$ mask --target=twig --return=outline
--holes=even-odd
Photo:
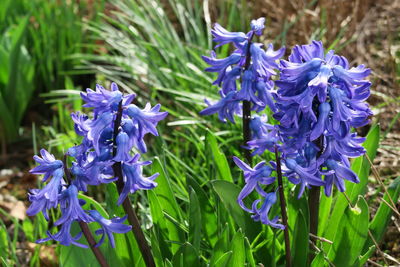
[[[328,244],[332,244],[334,243],[330,240],[326,239],[322,237],[320,237],[311,233],[309,233],[309,234],[312,238],[317,239],[323,242],[330,243]]]
[[[369,163],[371,167],[373,173],[375,177],[383,188],[389,199],[391,203],[391,205],[389,205],[382,197],[382,199],[400,218],[400,214],[396,207],[396,205],[393,200],[382,180],[377,170],[372,161],[368,155],[369,154],[365,154],[365,156]]]
[[[373,265],[376,266],[380,267],[384,267],[384,266],[377,263],[369,259],[367,261]]]
[[[328,263],[330,266],[335,267],[336,267],[334,263],[330,261],[331,260],[327,257],[326,253],[321,249],[323,248],[319,248],[311,241],[313,240],[309,240],[310,246],[312,248],[317,252],[320,253],[322,251],[324,258]]]
[[[132,231],[138,244],[140,250],[147,267],[156,267],[155,262],[150,248],[147,242],[144,234],[141,228],[141,225],[128,197],[126,197],[122,204],[123,207],[128,217],[128,220],[132,227]],[[118,134],[121,123],[122,117],[122,101],[119,103],[117,116],[114,122],[113,141],[113,155],[114,157],[117,153],[116,139]],[[118,179],[116,183],[119,194],[121,194],[124,186],[123,177],[122,167],[121,162],[115,162],[112,167],[115,175]]]
[[[285,199],[283,186],[282,175],[281,165],[280,158],[277,146],[275,146],[275,153],[277,168],[278,188],[279,192],[280,200],[281,211],[283,224],[285,227],[284,232],[286,259],[286,267],[290,267],[291,265],[291,258],[290,243],[289,232],[288,223],[288,219],[286,209],[286,203]]]

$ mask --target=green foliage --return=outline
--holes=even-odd
[[[15,25],[10,26],[1,33],[0,42],[0,111],[2,115],[0,118],[0,136],[2,140],[7,142],[14,141],[18,135],[19,126],[33,92],[33,81],[35,70],[35,65],[26,47],[26,35],[29,16],[25,16],[18,19]]]

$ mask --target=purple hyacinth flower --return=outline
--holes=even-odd
[[[87,137],[89,140],[93,142],[93,146],[95,150],[98,155],[100,154],[100,147],[99,142],[102,132],[107,128],[111,128],[111,124],[114,118],[114,115],[110,112],[106,112],[101,114],[98,118],[94,120],[89,124],[90,128],[89,133],[88,131]]]
[[[144,134],[150,133],[158,137],[158,132],[156,128],[158,122],[164,119],[168,114],[168,112],[159,112],[161,105],[159,104],[155,105],[152,109],[148,102],[143,110],[139,109],[136,105],[132,104],[127,106],[126,113],[138,126],[138,134],[139,138],[143,138]]]
[[[45,187],[41,189],[34,189],[30,191],[29,197],[29,201],[33,203],[30,206],[27,210],[27,215],[32,216],[40,212],[42,212],[44,216],[47,220],[49,219],[47,213],[48,209],[57,207],[62,189],[63,181],[62,179],[64,174],[63,168],[58,168],[53,172],[53,176],[51,180],[47,183]]]
[[[331,108],[330,104],[325,102],[325,103],[320,104],[319,109],[319,114],[317,122],[313,128],[313,129],[310,135],[310,141],[314,141],[315,140],[323,134],[324,130],[328,129],[326,125],[328,121],[328,116],[331,110]]]
[[[214,27],[211,31],[214,38],[213,41],[219,43],[214,47],[216,48],[221,46],[232,42],[234,43],[236,47],[241,47],[243,42],[247,39],[246,35],[242,32],[230,32],[217,23],[216,24],[215,22]]]
[[[258,99],[264,104],[259,106],[256,104],[254,104],[253,109],[257,112],[263,111],[267,105],[272,111],[272,112],[276,112],[277,110],[271,90],[273,89],[274,85],[273,81],[269,81],[265,82],[264,80],[259,80],[258,82],[257,80],[255,87],[257,92],[258,98]]]
[[[220,84],[224,78],[228,68],[232,65],[239,63],[239,62],[241,58],[241,54],[237,53],[232,54],[226,58],[220,59],[218,59],[214,57],[210,57],[202,56],[203,60],[208,64],[212,66],[205,69],[205,70],[209,72],[216,72],[218,73],[218,77],[214,83],[215,84]]]
[[[144,177],[142,173],[142,166],[151,164],[151,161],[139,162],[140,154],[136,154],[130,161],[122,163],[122,168],[124,176],[123,178],[124,186],[117,203],[120,205],[125,199],[129,193],[133,193],[139,190],[147,190],[155,188],[158,184],[153,180],[158,177],[159,173],[154,174],[149,177]]]
[[[256,189],[260,193],[264,192],[260,186],[260,185],[266,185],[270,184],[274,182],[276,178],[270,176],[273,170],[272,168],[267,165],[265,165],[265,161],[260,162],[253,168],[252,168],[238,158],[234,156],[233,159],[236,165],[243,170],[246,184],[239,194],[237,201],[240,206],[245,210],[252,213],[252,210],[246,207],[243,200]]]
[[[242,70],[241,68],[236,66],[229,70],[227,70],[225,75],[222,81],[216,81],[220,83],[217,85],[222,87],[221,88],[222,91],[225,95],[232,91],[236,91],[237,89],[236,82],[239,78],[242,72]],[[216,84],[215,82],[212,84]]]
[[[74,123],[74,128],[76,133],[81,136],[86,136],[88,132],[90,129],[89,124],[91,121],[86,114],[82,114],[79,112],[75,113],[71,113],[71,117]]]
[[[126,161],[130,161],[128,160],[132,157],[131,156],[129,153],[132,147],[131,145],[130,147],[130,142],[128,134],[122,131],[120,132],[119,132],[116,139],[117,147],[117,151],[116,155],[113,160],[117,162]]]
[[[65,246],[70,246],[71,244],[84,248],[88,248],[88,246],[77,242],[76,241],[80,239],[82,235],[82,232],[80,232],[73,237],[70,233],[71,229],[71,225],[73,221],[72,219],[71,221],[67,221],[62,225],[60,230],[57,234],[53,234],[49,231],[47,231],[47,233],[48,237],[46,238],[37,240],[36,243],[43,243],[50,240],[54,240]]]
[[[250,101],[259,106],[266,105],[259,100],[255,94],[256,93],[255,82],[255,78],[251,70],[246,70],[243,75],[242,80],[241,90],[237,93],[237,98],[241,100],[245,100]]]
[[[304,191],[305,187],[309,187],[310,185],[317,186],[323,186],[325,183],[320,177],[316,176],[318,171],[316,164],[312,164],[308,167],[303,167],[298,164],[295,159],[285,158],[285,164],[289,171],[286,171],[285,174],[288,177],[289,181],[295,184],[300,184],[300,188],[298,198],[300,198]]]
[[[122,99],[122,94],[119,90],[117,85],[113,82],[111,85],[111,91],[106,89],[100,85],[96,85],[96,92],[89,88],[87,89],[86,93],[82,92],[80,97],[87,103],[82,106],[85,107],[94,108],[93,110],[96,119],[98,114],[111,111],[116,111],[120,102]]]
[[[144,138],[140,138],[138,130],[134,123],[131,119],[124,119],[123,117],[121,125],[123,130],[123,131],[127,133],[129,137],[129,147],[134,147],[138,148],[141,153],[146,153],[147,151],[147,147],[143,139]]]
[[[254,150],[251,155],[261,155],[267,150],[274,152],[276,144],[278,146],[278,128],[266,123],[267,119],[265,115],[262,117],[255,115],[253,119],[250,122],[250,127],[252,134],[252,140],[247,142],[247,149]]]
[[[36,155],[32,158],[40,165],[30,170],[30,173],[35,174],[44,174],[43,182],[46,182],[48,178],[52,176],[54,172],[58,169],[63,168],[63,164],[62,161],[58,160],[55,159],[54,155],[51,154],[44,149],[40,150],[41,157],[40,157]]]
[[[343,180],[345,179],[354,183],[358,183],[360,182],[358,176],[349,168],[340,164],[336,161],[331,159],[326,160],[326,165],[330,171],[326,171],[325,182],[325,195],[330,196],[332,189],[332,184],[335,184],[338,188],[340,192],[344,192],[345,190],[345,185]]]
[[[92,218],[85,213],[81,206],[81,204],[78,198],[78,190],[75,185],[71,184],[67,189],[62,192],[62,195],[60,200],[60,204],[62,215],[54,224],[59,225],[75,220],[79,221],[88,222],[86,223],[93,221]]]
[[[278,68],[278,64],[275,61],[282,57],[286,48],[282,48],[276,51],[273,50],[273,46],[274,45],[270,44],[267,51],[262,50],[262,44],[256,43],[252,43],[250,47],[250,51],[253,62],[253,67],[255,72],[262,78],[268,78],[272,75],[276,75],[276,72],[273,70]]]
[[[265,18],[263,17],[261,17],[256,20],[252,20],[251,23],[251,30],[254,31],[255,34],[259,36],[262,35],[262,32],[265,27]]]
[[[285,226],[281,224],[277,223],[278,219],[278,216],[274,217],[271,221],[269,218],[269,212],[273,204],[275,204],[277,200],[276,193],[277,192],[272,192],[267,194],[266,194],[262,204],[260,208],[258,208],[258,205],[262,200],[259,199],[253,202],[252,208],[252,212],[255,214],[251,217],[256,221],[260,221],[264,224],[266,225],[270,225],[272,227],[280,229],[285,229]]]
[[[217,103],[213,104],[209,103],[206,99],[206,102],[209,106],[200,112],[200,115],[210,115],[216,113],[218,113],[218,117],[222,122],[226,122],[226,118],[227,119],[233,123],[235,123],[234,118],[234,114],[240,115],[241,113],[241,100],[237,98],[237,92],[233,91],[230,92],[226,95],[224,95],[222,91],[220,91],[221,99]]]
[[[122,222],[126,220],[127,216],[125,216],[122,218],[117,217],[110,220],[103,217],[101,215],[98,211],[94,210],[89,210],[88,212],[92,219],[99,224],[100,224],[101,228],[95,231],[96,235],[102,235],[100,240],[99,241],[95,246],[95,247],[99,247],[104,241],[105,237],[106,234],[113,249],[114,247],[115,249],[115,241],[113,235],[113,233],[126,233],[130,231],[132,227],[131,225],[127,225]]]

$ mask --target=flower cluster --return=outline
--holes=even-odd
[[[274,62],[283,55],[284,49],[273,52],[271,44],[265,53],[260,44],[250,42],[255,34],[261,34],[264,22],[262,18],[252,22],[252,30],[248,34],[229,32],[217,24],[212,32],[215,41],[219,43],[216,47],[232,42],[236,49],[230,56],[224,59],[217,59],[214,52],[211,57],[203,57],[206,62],[212,66],[205,71],[218,72],[218,79],[213,83],[221,86],[221,100],[202,111],[203,116],[218,112],[220,120],[228,119],[233,122],[233,114],[240,115],[240,103],[245,100],[252,102],[252,110],[259,112],[267,106],[271,109],[274,118],[279,121],[279,125],[268,124],[266,115],[252,117],[249,126],[251,133],[251,140],[247,142],[247,149],[253,150],[252,155],[261,155],[267,150],[274,153],[276,148],[282,153],[283,173],[292,184],[299,185],[298,198],[311,186],[324,186],[326,195],[330,197],[334,183],[342,193],[345,189],[344,179],[356,183],[360,182],[357,176],[350,168],[349,158],[361,156],[365,151],[361,144],[365,139],[360,137],[351,129],[366,125],[372,112],[365,101],[369,96],[371,83],[365,79],[371,71],[362,65],[351,68],[346,58],[334,54],[332,50],[325,53],[321,42],[314,41],[309,45],[295,46],[288,60],[281,60],[279,65]],[[273,161],[269,166],[263,161],[252,168],[234,156],[234,163],[244,171],[245,185],[238,197],[238,204],[245,210],[253,214],[252,218],[277,228],[282,228],[282,225],[276,223],[277,219],[269,220],[268,214],[271,207],[276,201],[276,192],[266,193],[261,187],[274,183],[275,179],[270,173],[276,169]],[[244,204],[244,198],[255,190],[262,198],[254,201],[251,209]],[[280,79],[274,82],[270,80],[271,75],[278,74],[273,70],[279,68]],[[236,82],[241,77],[241,90],[237,91]],[[273,91],[275,85],[279,88]]]
[[[214,38],[213,40],[218,43],[215,48],[227,44],[232,43],[235,49],[230,56],[219,60],[213,50],[210,57],[203,56],[204,61],[211,66],[206,71],[218,73],[218,78],[212,83],[220,87],[219,93],[221,97],[219,101],[213,104],[206,100],[208,107],[199,113],[203,115],[208,115],[218,113],[219,119],[225,122],[226,118],[234,124],[234,115],[242,115],[241,101],[248,101],[252,103],[252,109],[258,112],[263,111],[267,105],[273,110],[276,110],[271,91],[274,86],[271,76],[276,74],[275,69],[279,68],[276,62],[284,53],[284,47],[275,52],[271,43],[265,51],[263,44],[252,42],[254,35],[261,35],[264,28],[265,18],[260,18],[251,22],[251,30],[246,34],[242,32],[229,32],[218,24],[215,24],[212,34]],[[240,80],[240,89],[237,88],[237,80]]]
[[[131,225],[122,224],[126,217],[109,219],[105,218],[96,210],[85,210],[81,207],[85,204],[78,196],[79,191],[86,192],[88,185],[96,185],[113,182],[119,178],[115,170],[116,163],[120,166],[124,185],[118,201],[119,206],[129,194],[141,189],[151,189],[158,185],[154,181],[158,174],[145,178],[142,173],[142,166],[150,164],[150,161],[139,162],[140,154],[131,155],[131,150],[135,148],[141,152],[146,152],[146,146],[143,139],[147,133],[158,135],[156,128],[158,122],[167,116],[167,112],[159,112],[161,105],[157,105],[152,108],[148,103],[144,109],[140,109],[132,103],[136,95],[132,94],[125,96],[119,91],[116,84],[112,83],[111,90],[107,90],[97,84],[96,91],[88,89],[86,93],[81,93],[81,97],[86,103],[84,107],[93,108],[93,117],[78,113],[70,115],[75,123],[75,130],[77,134],[83,137],[81,144],[70,148],[66,154],[73,158],[71,169],[67,167],[64,162],[57,160],[45,150],[41,149],[41,157],[34,156],[35,161],[40,165],[30,171],[35,174],[44,174],[43,182],[48,182],[42,189],[33,189],[29,195],[29,199],[32,203],[27,212],[28,215],[32,216],[40,212],[49,220],[47,212],[50,209],[60,207],[62,216],[53,224],[62,228],[55,235],[48,231],[48,237],[36,241],[40,243],[53,239],[63,245],[72,244],[83,247],[87,247],[77,242],[80,238],[82,233],[72,237],[70,233],[71,226],[74,221],[87,223],[96,222],[102,227],[94,233],[102,236],[97,245],[102,245],[106,234],[113,248],[115,245],[113,233],[125,233],[131,230]]]
[[[305,187],[324,185],[327,197],[331,194],[333,184],[335,184],[342,193],[345,189],[343,178],[355,183],[359,182],[357,175],[350,169],[349,158],[358,157],[365,152],[361,144],[365,140],[350,129],[365,126],[369,121],[368,117],[373,114],[365,101],[370,94],[369,88],[371,83],[365,79],[371,72],[362,65],[350,68],[346,58],[334,54],[333,50],[325,52],[321,42],[314,41],[309,45],[295,46],[288,61],[281,60],[281,79],[275,83],[279,87],[276,100],[279,111],[274,114],[275,118],[280,121],[279,131],[282,139],[282,150],[286,168],[286,175],[291,183],[300,184],[299,198],[302,194]]]

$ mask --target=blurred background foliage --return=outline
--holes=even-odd
[[[112,80],[127,92],[134,92],[138,95],[137,102],[144,107],[146,101],[159,102],[170,115],[165,123],[159,126],[161,138],[151,138],[147,158],[159,157],[156,165],[164,172],[180,211],[167,222],[176,225],[175,217],[190,218],[180,212],[196,213],[192,208],[206,199],[207,208],[219,207],[204,216],[218,225],[220,239],[210,233],[214,230],[205,223],[203,229],[208,239],[199,241],[192,235],[188,236],[197,253],[201,247],[203,257],[214,257],[214,262],[222,259],[227,264],[232,260],[225,250],[232,238],[240,246],[250,247],[256,253],[274,245],[278,250],[264,257],[276,257],[283,248],[276,244],[275,234],[264,227],[263,233],[273,238],[266,243],[249,243],[223,208],[215,185],[210,180],[221,179],[242,183],[241,178],[231,161],[231,156],[240,155],[241,135],[240,122],[235,125],[221,123],[215,116],[200,117],[198,112],[205,107],[204,98],[217,99],[217,88],[211,85],[214,76],[203,71],[205,64],[201,59],[201,55],[209,54],[213,46],[210,34],[210,26],[217,21],[231,31],[246,31],[250,20],[262,16],[266,17],[266,28],[260,42],[274,43],[276,49],[286,45],[288,54],[293,45],[308,43],[313,39],[322,40],[326,47],[346,56],[354,64],[365,64],[372,69],[372,95],[369,101],[375,114],[372,124],[381,123],[380,143],[374,163],[386,187],[400,175],[400,90],[399,86],[400,68],[400,0],[370,0],[287,0],[283,1],[261,0],[250,1],[240,0],[112,0],[1,0],[0,5],[0,128],[1,145],[0,168],[0,215],[2,226],[0,232],[0,257],[5,265],[55,265],[61,252],[50,245],[38,246],[32,242],[39,237],[43,237],[47,224],[41,216],[35,219],[25,218],[26,190],[37,186],[37,177],[27,174],[32,162],[31,157],[42,146],[58,156],[78,141],[69,114],[81,109],[80,91],[99,83],[107,87]],[[381,250],[395,259],[400,257],[399,219],[392,217]],[[147,201],[158,203],[156,193],[139,193],[132,198],[140,200],[140,216],[148,228],[157,223],[162,223]],[[364,177],[369,180],[364,196],[368,204],[371,217],[376,213],[384,192],[375,177]],[[194,227],[193,222],[183,220],[176,230],[177,235],[187,234]],[[106,199],[107,189],[101,188],[89,193],[96,199]],[[217,242],[221,242],[219,255],[212,254],[209,248]],[[372,260],[384,264],[389,260],[377,252]],[[365,136],[369,130],[368,126],[358,130]],[[220,48],[219,55],[228,54],[227,48]],[[160,241],[157,233],[152,233],[150,238]],[[176,252],[179,246],[164,244]],[[191,247],[183,247],[184,252],[191,251]],[[151,210],[153,222],[148,216]]]

